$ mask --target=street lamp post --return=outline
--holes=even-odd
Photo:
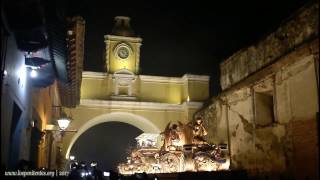
[[[72,120],[72,118],[67,116],[66,115],[63,111],[62,114],[60,109],[60,115],[58,119],[56,120],[58,125],[58,128],[52,128],[44,130],[49,132],[56,131],[59,133],[58,144],[60,145],[56,146],[58,149],[58,150],[56,158],[56,165],[57,163],[59,170],[62,166],[63,168],[64,159],[62,154],[61,154],[63,142],[63,138],[66,132],[77,132],[77,130],[68,130],[67,128],[69,127],[70,123]],[[51,153],[53,147],[52,146],[53,142],[50,142],[51,146],[49,154],[49,168],[51,165],[52,156]],[[56,107],[60,107],[61,109],[61,106],[53,106]],[[57,161],[58,159],[58,163]]]
[[[67,117],[61,117],[61,118],[57,120],[58,125],[59,127],[59,131],[61,135],[59,150],[58,154],[59,162],[59,166],[58,166],[59,168],[64,167],[65,162],[64,160],[64,156],[60,153],[62,152],[63,140],[64,134],[67,132],[77,132],[77,130],[67,130],[68,127],[71,121],[71,118]]]

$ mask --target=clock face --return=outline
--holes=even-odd
[[[129,50],[125,47],[120,47],[117,52],[117,55],[122,59],[126,59],[129,55]]]

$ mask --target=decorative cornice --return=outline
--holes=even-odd
[[[109,72],[110,68],[110,59],[109,61],[110,57],[110,42],[109,41],[105,41],[106,47],[106,64],[105,64],[107,72]]]
[[[186,74],[181,77],[172,77],[158,76],[140,75],[139,76],[142,81],[158,82],[161,83],[181,83],[181,84],[186,82],[187,81],[200,81],[209,82],[209,76],[202,75],[198,75]]]
[[[140,79],[141,81],[148,82],[171,83],[174,83],[181,84],[185,83],[187,81],[199,81],[208,82],[210,77],[208,76],[203,75],[199,75],[185,74],[184,76],[180,77],[172,77],[160,76],[142,75],[137,75]],[[82,75],[84,79],[85,78],[97,78],[99,79],[104,78],[109,74],[107,73],[100,72],[84,71]]]
[[[202,102],[191,102],[180,104],[159,103],[153,102],[143,102],[125,101],[121,101],[103,100],[85,99],[81,99],[80,104],[81,106],[98,107],[110,108],[121,109],[137,109],[141,110],[142,109],[151,110],[155,110],[176,111],[184,111],[186,107],[194,109],[198,109],[202,106]]]
[[[134,76],[134,73],[130,71],[127,69],[121,69],[119,70],[115,72],[114,71],[114,75],[118,75],[116,74],[121,75],[129,75]]]
[[[142,42],[142,38],[138,37],[126,37],[122,36],[110,35],[105,35],[104,38],[105,38],[105,42],[107,42],[107,40],[114,41],[120,41],[118,40],[122,41],[120,40],[125,41],[129,41],[135,43],[140,43]]]
[[[173,77],[157,76],[143,75],[139,75],[140,80],[146,82],[151,82],[168,83],[181,83],[182,85],[183,81],[181,78],[177,77]]]
[[[85,99],[81,99],[80,104],[82,106],[101,107],[109,108],[132,109],[146,109],[151,110],[149,109],[158,110],[166,110],[179,111],[183,111],[183,106],[179,104],[158,103],[152,102],[141,102],[125,101],[121,101],[103,100]]]
[[[66,107],[73,107],[77,106],[80,102],[80,92],[82,76],[83,67],[84,47],[85,25],[85,20],[81,17],[74,17],[68,20],[68,28],[66,40],[68,57],[66,67],[67,65],[68,81],[67,83],[58,82],[58,85],[60,93],[61,104]]]
[[[183,80],[196,81],[204,81],[208,82],[210,80],[210,76],[204,75],[200,75],[188,74],[184,74],[182,77]]]
[[[84,78],[94,78],[101,79],[106,78],[108,74],[103,72],[99,72],[87,71],[83,71],[82,76]]]
[[[183,104],[183,106],[188,108],[189,109],[199,109],[203,106],[203,102],[194,102],[196,101],[192,102],[191,101],[189,102],[183,102],[182,106]]]
[[[139,43],[138,45],[137,43],[136,50],[136,62],[135,66],[136,72],[134,73],[139,74],[140,70],[140,51],[141,43]]]

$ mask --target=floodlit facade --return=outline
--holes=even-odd
[[[106,53],[106,72],[92,72],[84,71],[82,74],[80,105],[71,110],[74,120],[70,125],[70,129],[78,129],[77,134],[66,134],[64,138],[63,149],[64,155],[68,158],[72,146],[80,135],[88,129],[103,122],[116,121],[130,124],[140,129],[146,133],[160,133],[169,122],[188,122],[192,120],[195,112],[202,106],[202,102],[209,97],[209,76],[186,74],[181,77],[167,77],[161,76],[141,75],[139,70],[140,62],[140,48],[142,44],[142,38],[135,36],[130,26],[130,18],[119,16],[115,18],[115,24],[111,35],[105,35]]]

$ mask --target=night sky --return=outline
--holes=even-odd
[[[286,19],[298,9],[311,0],[267,0],[263,1],[257,0],[252,1],[238,0],[210,1],[206,0],[198,1],[162,1],[156,2],[148,0],[140,1],[72,0],[69,3],[68,14],[73,15],[82,15],[86,21],[85,51],[84,70],[89,71],[105,71],[104,66],[104,35],[111,33],[115,16],[131,16],[131,25],[137,36],[143,38],[140,60],[141,74],[148,75],[173,76],[181,76],[186,73],[209,75],[211,79],[210,86],[211,96],[218,94],[220,90],[219,81],[219,63],[240,49],[255,43],[273,31]],[[76,143],[73,150],[78,151],[80,157],[86,157],[101,158],[100,161],[111,163],[104,167],[114,167],[115,160],[110,160],[112,153],[112,158],[118,156],[120,160],[122,156],[117,152],[135,138],[138,131],[134,127],[129,128],[127,124],[103,124],[88,130]],[[121,143],[117,143],[107,137],[117,137],[118,132],[126,132]],[[86,150],[94,147],[94,152]],[[113,143],[114,147],[109,146]]]
[[[281,22],[287,18],[296,10],[311,0],[267,0],[263,1],[257,0],[248,1],[244,0],[238,1],[239,0],[210,1],[206,0],[198,1],[167,1],[165,0],[156,2],[148,0],[130,1],[123,0],[119,1],[97,0],[70,0],[69,3],[69,13],[83,16],[86,21],[85,53],[84,70],[91,71],[105,71],[104,66],[104,53],[105,47],[103,35],[110,34],[114,23],[114,17],[119,15],[131,17],[131,25],[137,36],[143,37],[143,42],[140,59],[141,74],[150,75],[173,76],[181,76],[186,73],[210,75],[212,80],[211,85],[211,95],[215,95],[220,91],[219,82],[219,63],[240,49],[258,41],[260,39],[277,28]]]

